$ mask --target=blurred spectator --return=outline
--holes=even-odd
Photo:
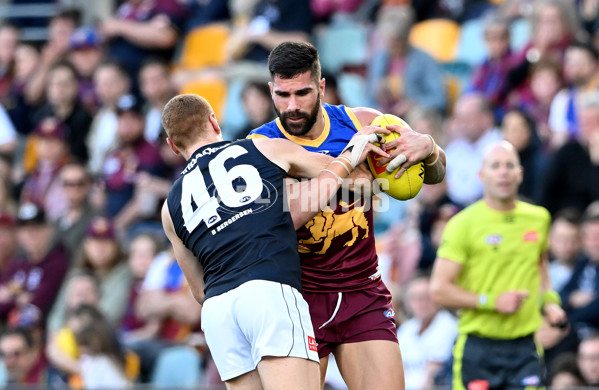
[[[416,106],[409,111],[406,117],[407,121],[414,130],[420,133],[432,135],[437,144],[443,147],[447,146],[446,135],[443,128],[443,123],[444,119],[440,113],[430,108],[426,109],[419,106]]]
[[[579,130],[580,137],[578,141],[573,140],[567,143],[555,152],[549,160],[543,179],[540,203],[553,214],[564,208],[571,207],[582,213],[592,201],[599,199],[599,92],[587,92],[582,98],[578,110]]]
[[[563,288],[570,279],[577,262],[580,258],[581,243],[580,238],[579,213],[573,210],[565,209],[558,213],[553,220],[550,232],[549,249],[550,257],[550,261],[548,270],[552,286],[558,293]]]
[[[569,281],[561,291],[562,303],[568,315],[568,319],[580,336],[583,336],[589,332],[589,328],[595,330],[599,329],[599,214],[588,214],[583,217],[582,226],[582,241],[583,259],[578,262]]]
[[[312,17],[308,1],[282,0],[257,0],[251,10],[233,10],[241,17],[236,18],[227,46],[228,57],[232,60],[245,60],[260,64],[266,64],[270,51],[280,43],[286,41],[309,41],[312,28]]]
[[[106,345],[106,336],[110,333],[111,347],[116,351],[120,351],[121,347],[113,333],[111,326],[94,304],[82,303],[66,312],[65,325],[49,341],[47,352],[50,360],[55,368],[66,374],[65,380],[72,389],[88,388],[97,381],[96,375],[103,373],[102,367],[96,367],[96,374],[89,372],[95,360],[84,357],[96,350],[97,344],[91,346],[87,336],[80,338],[82,331],[86,333],[85,329],[89,329],[90,324],[99,324],[98,328],[94,328],[96,335],[105,347]],[[134,355],[124,355],[123,360],[119,357],[117,361],[118,365],[124,360],[124,371],[129,379],[135,379],[139,369]],[[92,347],[92,352],[85,348]],[[109,377],[111,372],[105,372]]]
[[[156,143],[162,130],[161,118],[162,110],[166,104],[176,93],[171,83],[169,76],[169,64],[163,60],[156,58],[148,58],[142,65],[139,74],[139,80],[141,92],[146,104],[144,138],[151,143]]]
[[[580,30],[573,3],[568,0],[534,0],[530,21],[532,29],[530,42],[518,53],[516,53],[514,60],[514,66],[508,74],[508,81],[511,90],[516,90],[525,95],[530,95],[529,73],[530,67],[541,59],[547,59],[562,63],[564,58],[565,50],[572,40],[579,36]]]
[[[450,358],[454,341],[457,336],[457,319],[451,314],[432,302],[429,292],[429,285],[430,281],[428,276],[416,276],[406,285],[405,305],[412,318],[408,320],[399,327],[397,332],[404,368],[406,389],[425,389],[434,387],[434,377],[440,370],[444,362]]]
[[[271,121],[275,118],[275,114],[271,98],[269,86],[264,82],[255,80],[254,82],[250,80],[244,85],[241,96],[243,108],[247,115],[248,121],[247,125],[234,136],[233,140],[245,138],[251,130]],[[327,81],[327,91],[329,90],[328,79]]]
[[[551,143],[556,148],[560,147],[569,139],[581,139],[580,127],[577,109],[580,103],[580,99],[583,94],[588,91],[596,91],[599,87],[599,75],[597,63],[599,56],[597,52],[590,44],[580,42],[576,42],[569,45],[566,51],[564,63],[564,73],[565,79],[568,84],[567,88],[561,90],[555,97],[552,103],[549,120],[549,124],[552,131],[552,136]]]
[[[137,76],[144,59],[151,57],[158,57],[170,62],[185,16],[185,9],[175,0],[124,0],[117,9],[113,18],[102,23],[100,27],[100,32],[107,41],[108,56],[123,63],[133,83],[133,91],[137,93]]]
[[[575,353],[564,353],[555,358],[549,371],[549,377],[548,384],[551,389],[560,390],[566,390],[584,386],[584,380],[577,365]]]
[[[100,281],[96,275],[88,270],[78,269],[74,269],[69,274],[63,286],[64,292],[64,301],[58,302],[53,307],[46,324],[48,335],[51,336],[48,341],[51,342],[51,338],[66,324],[66,315],[80,305],[85,304],[98,307],[101,300]]]
[[[131,383],[127,377],[126,368],[126,357],[125,352],[119,342],[112,326],[103,318],[99,320],[91,321],[74,332],[75,337],[80,354],[79,361],[82,382],[83,388],[91,390],[122,389],[129,387]]]
[[[531,68],[530,83],[530,95],[526,96],[519,94],[514,94],[510,99],[510,105],[521,109],[529,115],[533,119],[536,124],[537,132],[541,140],[544,149],[550,149],[551,135],[551,130],[549,126],[549,118],[551,105],[554,98],[562,86],[562,77],[560,64],[551,60],[542,59]]]
[[[47,373],[48,364],[46,360],[41,346],[36,343],[33,336],[32,331],[26,328],[6,329],[0,337],[0,354],[8,376],[8,388],[12,388],[11,385],[30,385],[47,386],[49,385]]]
[[[36,138],[34,143],[37,160],[36,166],[31,174],[26,178],[21,195],[21,202],[28,201],[33,202],[43,207],[47,217],[50,221],[54,221],[66,210],[66,202],[59,178],[59,172],[63,165],[69,161],[70,157],[66,140],[66,126],[56,118],[49,117],[42,120],[36,128],[34,134]]]
[[[228,1],[216,0],[178,0],[186,9],[187,19],[185,24],[184,33],[186,34],[194,29],[211,23],[220,22],[228,22],[231,18]]]
[[[576,2],[578,14],[582,26],[591,37],[599,30],[599,5],[596,0],[581,0]]]
[[[317,22],[326,22],[332,17],[338,14],[351,14],[356,11],[365,0],[310,0],[310,8],[314,17],[315,17]]]
[[[120,328],[120,337],[124,345],[129,349],[137,353],[140,358],[141,367],[140,378],[142,382],[149,382],[157,355],[167,346],[158,336],[162,322],[160,318],[156,316],[141,318],[136,314],[136,307],[138,299],[141,293],[144,280],[154,260],[160,249],[160,245],[156,236],[146,233],[140,233],[133,238],[130,245],[128,261],[133,277],[127,309]]]
[[[155,259],[147,273],[136,307],[136,314],[143,319],[157,318],[161,320],[160,338],[171,344],[179,344],[185,341],[195,327],[199,324],[201,312],[201,306],[194,301],[182,271],[177,262],[171,248],[163,252]]]
[[[539,203],[542,177],[540,173],[544,172],[547,159],[542,149],[540,138],[538,137],[534,123],[531,118],[522,111],[518,109],[510,109],[503,118],[501,125],[501,129],[503,138],[512,144],[517,150],[523,170],[523,178],[518,190],[519,195],[529,202]]]
[[[448,193],[451,199],[463,206],[469,205],[479,199],[482,195],[482,186],[478,177],[478,171],[482,163],[483,152],[489,145],[501,139],[501,135],[494,126],[493,114],[490,105],[483,95],[476,93],[470,93],[459,98],[455,105],[451,124],[455,138],[446,148],[447,162],[447,174],[446,179],[448,186]]]
[[[162,132],[159,138],[159,152],[161,157],[165,164],[166,171],[165,178],[162,182],[162,189],[158,191],[156,187],[157,187],[158,182],[154,181],[151,182],[153,189],[156,194],[160,193],[161,197],[165,198],[173,183],[184,169],[186,161],[182,156],[174,153],[166,141],[166,133]]]
[[[1,103],[0,106],[0,153],[11,154],[14,152],[17,145],[17,135],[16,130],[9,116]]]
[[[43,98],[47,75],[53,64],[67,55],[71,35],[75,29],[79,26],[81,19],[81,12],[77,9],[65,9],[57,13],[50,19],[48,27],[48,40],[42,49],[40,60],[36,69],[26,86],[25,93],[25,98],[27,103],[33,105],[38,104]]]
[[[117,143],[116,135],[117,127],[116,107],[119,99],[130,91],[130,79],[125,69],[119,62],[113,61],[105,61],[99,65],[94,74],[94,81],[96,92],[101,103],[101,107],[94,117],[88,138],[87,143],[90,154],[89,167],[90,172],[94,175],[100,173],[106,155]]]
[[[117,130],[117,146],[106,157],[102,171],[105,184],[107,197],[106,214],[115,218],[115,223],[118,230],[123,232],[143,215],[139,210],[156,209],[158,199],[147,199],[143,202],[137,202],[134,198],[135,185],[141,173],[160,176],[164,169],[157,147],[144,139],[144,130],[145,124],[141,104],[133,95],[126,95],[119,100],[117,108],[118,125]]]
[[[16,226],[16,222],[15,217],[5,211],[0,211],[0,248],[3,248],[0,252],[0,279],[4,273],[11,266],[11,262],[15,260],[15,256],[17,247],[17,240],[15,228]]]
[[[484,39],[487,52],[487,58],[480,66],[473,70],[473,74],[471,84],[471,90],[482,93],[495,108],[496,118],[500,119],[505,106],[508,89],[507,82],[507,75],[512,66],[513,59],[510,47],[510,38],[509,21],[498,16],[494,16],[486,20],[484,31]]]
[[[438,63],[428,54],[421,50],[409,45],[408,39],[413,20],[413,14],[410,7],[384,7],[379,10],[377,28],[384,42],[384,48],[375,54],[368,69],[368,82],[372,104],[384,112],[404,116],[410,109],[416,105],[426,108],[432,108],[443,112],[447,103],[442,71]]]
[[[92,186],[92,181],[90,176],[83,165],[79,163],[71,163],[62,167],[59,174],[60,182],[66,202],[66,208],[56,221],[55,226],[55,240],[60,240],[64,245],[70,256],[71,260],[76,258],[80,255],[81,247],[81,243],[84,237],[86,228],[94,217],[100,213],[90,203],[88,196]]]
[[[20,33],[16,26],[8,22],[0,23],[0,100],[4,98],[9,91],[14,73],[15,61],[15,53],[17,45],[19,41]]]
[[[9,94],[2,100],[14,125],[19,134],[29,134],[32,129],[30,113],[32,109],[31,105],[25,100],[25,91],[35,72],[40,62],[40,54],[36,46],[26,43],[21,43],[16,47],[15,58],[15,67]]]
[[[442,181],[441,183],[423,186],[416,200],[420,234],[422,249],[422,253],[417,267],[422,270],[426,270],[431,268],[436,257],[436,252],[440,243],[440,238],[439,234],[448,218],[457,213],[461,208],[449,198],[447,190],[447,181]]]
[[[79,86],[78,85],[78,75],[76,70],[72,64],[66,61],[61,61],[54,64],[48,72],[46,90],[47,103],[39,109],[34,117],[34,123],[38,123],[49,117],[55,117],[65,125],[66,134],[64,135],[72,156],[82,163],[86,164],[89,158],[89,154],[86,143],[92,120],[91,115],[83,105],[78,97]]]
[[[581,342],[579,346],[577,360],[580,371],[587,386],[591,387],[595,387],[599,386],[599,336],[595,333],[594,335],[584,338]]]
[[[26,311],[35,311],[35,313],[29,313],[32,317],[43,318],[49,312],[68,269],[69,261],[65,249],[59,244],[52,244],[52,228],[46,219],[44,211],[33,203],[25,203],[19,208],[17,235],[19,245],[23,252],[0,277],[0,318],[6,320],[9,315],[17,318]]]
[[[112,324],[119,324],[125,312],[130,289],[131,277],[130,271],[124,259],[120,245],[115,235],[114,227],[111,221],[103,217],[95,217],[87,228],[85,237],[82,243],[82,255],[76,267],[93,273],[100,281],[101,293],[100,308],[102,312]],[[57,300],[58,307],[64,306],[65,297],[62,291],[60,296]]]
[[[68,58],[75,68],[79,77],[79,88],[78,92],[79,100],[90,113],[95,113],[100,105],[100,101],[95,91],[93,78],[94,72],[102,60],[104,55],[99,35],[95,29],[88,27],[80,27],[71,34],[70,41],[70,50]]]
[[[452,1],[442,0],[413,0],[411,3],[415,10],[419,20],[438,18],[442,18],[451,19],[461,23],[469,19],[477,18],[493,7],[492,2],[485,0],[456,0]]]
[[[326,86],[324,94],[324,98],[322,99],[323,103],[334,105],[345,105],[341,98],[340,93],[337,77],[332,73],[322,73],[322,77],[326,80]]]

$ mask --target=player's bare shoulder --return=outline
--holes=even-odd
[[[384,114],[383,113],[375,109],[367,107],[355,107],[350,109],[354,114],[360,123],[364,126],[368,125],[377,117]]]

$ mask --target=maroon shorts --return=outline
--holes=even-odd
[[[328,356],[336,345],[340,344],[374,340],[387,340],[397,342],[395,315],[392,306],[390,293],[384,284],[380,282],[376,286],[358,291],[338,293],[321,293],[303,292],[303,295],[309,306],[320,358]]]

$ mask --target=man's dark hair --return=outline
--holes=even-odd
[[[129,73],[128,73],[127,69],[123,63],[115,59],[110,58],[112,59],[107,59],[102,61],[97,67],[95,71],[96,73],[99,69],[104,68],[112,68],[116,70],[122,77],[128,80],[130,79]]]
[[[304,42],[294,42],[288,41],[280,44],[271,51],[268,58],[268,65],[271,77],[277,76],[284,79],[290,79],[300,74],[310,71],[312,79],[319,81],[321,77],[321,69],[318,52],[312,44]]]
[[[568,47],[568,49],[573,48],[579,49],[587,52],[591,57],[594,61],[595,61],[599,60],[599,54],[597,50],[590,42],[586,41],[573,41]]]
[[[166,69],[168,73],[169,65],[167,61],[160,57],[154,56],[152,56],[145,59],[144,60],[141,64],[139,74],[144,69],[148,67],[157,65],[162,67]]]
[[[13,336],[17,336],[21,337],[24,341],[28,349],[34,348],[34,338],[31,329],[23,327],[17,327],[15,328],[8,328],[1,333],[0,339],[3,339],[7,337]]]
[[[82,15],[81,10],[77,8],[66,8],[60,10],[54,15],[50,18],[50,22],[59,19],[64,19],[71,20],[75,26],[75,27],[79,27],[81,25]]]

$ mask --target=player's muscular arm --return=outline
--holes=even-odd
[[[185,247],[183,243],[176,234],[168,208],[167,200],[166,202],[165,200],[161,213],[163,227],[166,234],[173,247],[175,256],[178,263],[185,276],[192,294],[198,303],[202,304],[204,297],[204,291],[203,272],[199,263],[199,261],[191,251]]]
[[[316,153],[309,152],[290,141],[278,139],[255,139],[254,144],[265,156],[285,170],[292,176],[299,177],[309,177],[317,173],[312,180],[287,187],[289,209],[296,228],[304,224],[318,212],[325,207],[332,196],[336,193],[343,181],[357,165],[363,163],[368,153],[373,152],[383,156],[388,155],[379,148],[371,144],[375,142],[381,142],[382,137],[375,135],[374,130],[385,132],[389,131],[370,127],[372,128],[362,130],[351,139],[345,151],[335,159]],[[325,161],[329,162],[323,167]]]
[[[424,184],[435,184],[441,182],[445,176],[446,166],[446,159],[445,152],[435,143],[433,138],[410,129],[395,125],[391,125],[387,128],[402,135],[402,136],[390,142],[382,148],[390,152],[390,158],[379,160],[381,165],[391,162],[388,167],[394,171],[399,165],[401,167],[396,174],[396,178],[400,177],[410,166],[423,160],[425,167]],[[365,107],[352,108],[352,110],[363,127],[370,124],[377,116],[382,115],[380,111]]]
[[[320,153],[309,152],[302,147],[292,142],[285,139],[278,139],[260,138],[254,140],[255,146],[270,160],[286,171],[288,175],[297,178],[314,178],[318,176],[322,170],[326,168],[333,159],[331,156]]]

